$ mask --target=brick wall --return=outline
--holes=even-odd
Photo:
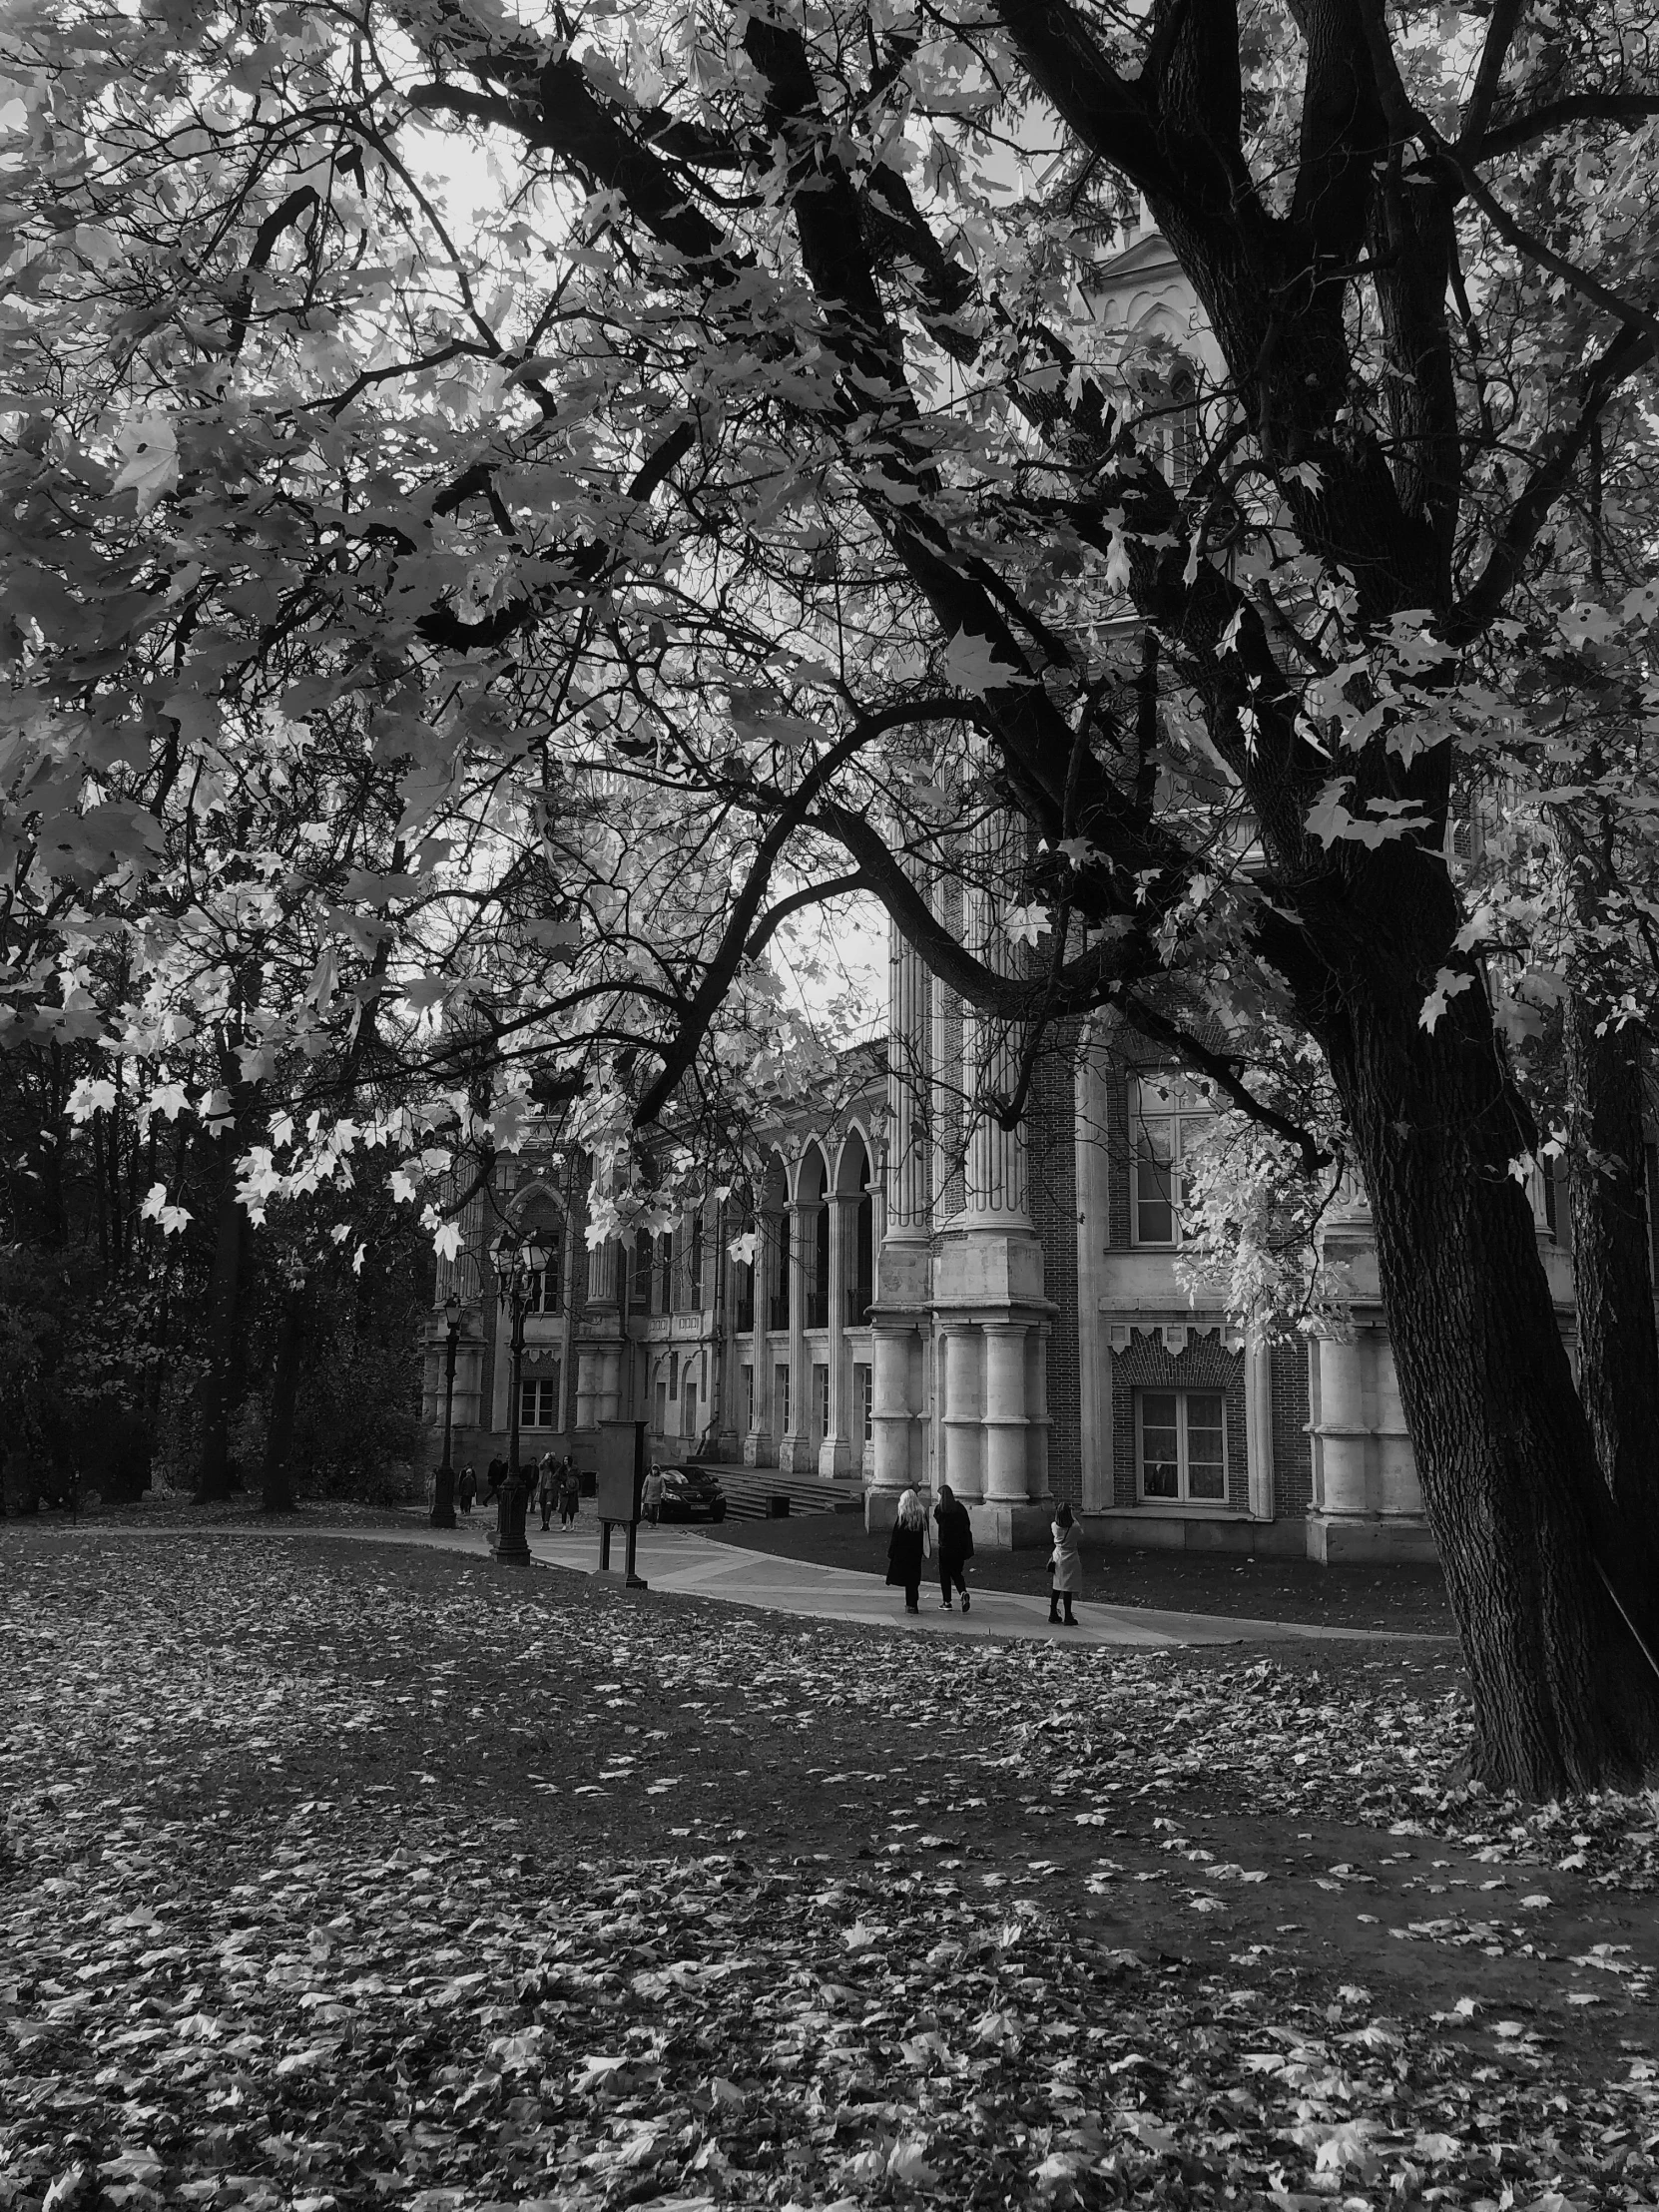
[[[1312,1349],[1306,1340],[1272,1348],[1270,1359],[1276,1518],[1305,1517],[1312,1504],[1311,1440],[1305,1431],[1310,1415],[1309,1392],[1309,1363]]]
[[[1219,1389],[1223,1392],[1227,1443],[1227,1504],[1248,1510],[1248,1455],[1245,1398],[1245,1356],[1226,1352],[1219,1331],[1190,1332],[1185,1350],[1174,1356],[1167,1350],[1160,1332],[1132,1332],[1129,1347],[1112,1355],[1113,1504],[1129,1508],[1139,1503],[1133,1392],[1142,1388]]]

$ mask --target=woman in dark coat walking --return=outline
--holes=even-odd
[[[953,1610],[953,1589],[960,1589],[963,1614],[971,1609],[965,1577],[965,1565],[974,1552],[969,1512],[955,1497],[950,1485],[943,1484],[932,1516],[937,1526],[938,1566],[943,1610]]]
[[[923,1563],[928,1551],[928,1529],[924,1510],[914,1488],[905,1491],[900,1498],[894,1526],[890,1536],[886,1584],[904,1587],[907,1613],[919,1613],[919,1592]]]

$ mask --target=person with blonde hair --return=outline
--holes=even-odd
[[[930,1552],[927,1518],[915,1488],[907,1488],[899,1499],[896,1517],[889,1542],[887,1585],[904,1587],[907,1613],[919,1613],[919,1590],[924,1562]]]

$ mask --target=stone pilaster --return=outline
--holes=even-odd
[[[823,1478],[838,1479],[853,1471],[847,1406],[851,1387],[844,1347],[845,1312],[848,1292],[846,1259],[848,1223],[855,1227],[859,1193],[829,1192],[829,1315],[828,1320],[829,1407],[828,1429],[820,1447],[818,1471]]]
[[[816,1472],[811,1435],[811,1408],[808,1402],[811,1382],[811,1365],[805,1338],[809,1284],[804,1226],[810,1209],[798,1200],[791,1200],[788,1209],[791,1222],[789,1345],[790,1390],[789,1428],[779,1442],[779,1464],[781,1471],[809,1474]]]
[[[1357,1181],[1348,1184],[1321,1229],[1321,1247],[1326,1263],[1343,1268],[1350,1286],[1352,1326],[1345,1336],[1321,1336],[1311,1348],[1313,1505],[1307,1521],[1307,1553],[1325,1562],[1432,1557],[1434,1553],[1401,1409],[1382,1305],[1376,1250],[1369,1206]]]
[[[927,1065],[927,978],[919,955],[893,930],[889,941],[889,1017],[887,1135],[882,1164],[882,1228],[875,1254],[875,1299],[872,1309],[871,1478],[865,1492],[865,1524],[872,1532],[890,1528],[901,1491],[924,1478],[922,1346],[930,1284],[927,1167],[922,1099]]]

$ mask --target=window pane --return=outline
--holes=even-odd
[[[1174,1392],[1143,1392],[1140,1397],[1143,1491],[1146,1496],[1176,1498],[1179,1492],[1177,1425],[1177,1400]]]
[[[1178,1125],[1167,1117],[1137,1120],[1134,1130],[1134,1153],[1135,1237],[1140,1243],[1171,1243],[1176,1238],[1171,1165],[1178,1142]]]
[[[1175,1217],[1168,1169],[1143,1162],[1137,1164],[1135,1242],[1146,1245],[1171,1244],[1175,1238]]]
[[[1225,1499],[1224,1426],[1223,1398],[1221,1392],[1190,1392],[1186,1398],[1189,1496],[1215,1500]]]
[[[1143,1487],[1145,1496],[1174,1499],[1178,1496],[1179,1488],[1178,1466],[1174,1458],[1155,1458],[1149,1450],[1143,1461]]]

